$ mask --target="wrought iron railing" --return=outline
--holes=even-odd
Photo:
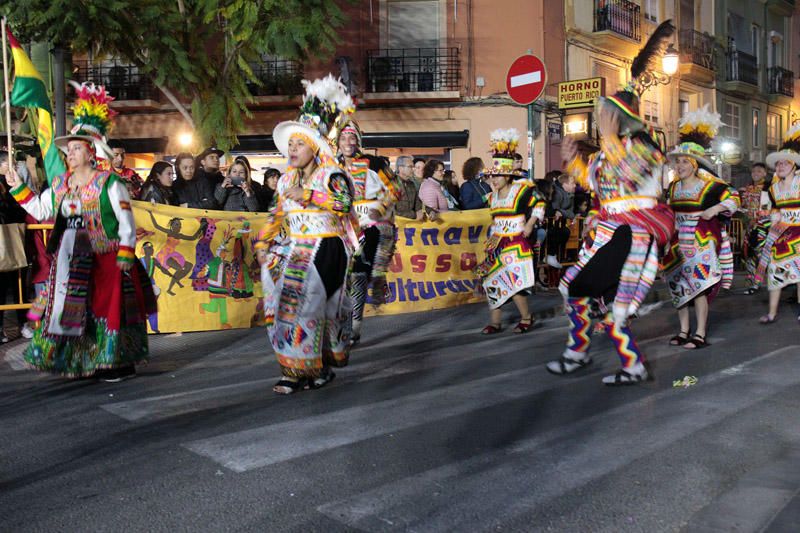
[[[640,6],[627,0],[595,0],[594,32],[611,31],[620,35],[639,42],[641,38],[641,21]]]
[[[295,95],[303,94],[302,80],[304,75],[303,66],[298,61],[279,59],[261,61],[251,66],[256,77],[260,83],[248,83],[248,87],[254,96]]]
[[[777,94],[792,97],[794,96],[794,76],[793,72],[787,69],[779,67],[772,67],[768,69],[769,90],[769,94]]]
[[[367,55],[367,83],[366,92],[420,92],[443,91],[459,91],[461,81],[459,48],[411,48],[409,49],[390,49],[368,50]]]
[[[150,78],[140,72],[138,66],[122,63],[111,63],[93,64],[87,61],[74,62],[75,67],[72,74],[72,79],[79,82],[91,82],[104,85],[109,94],[118,101],[129,100],[161,100],[161,91],[155,86]]]
[[[739,81],[759,86],[757,57],[738,50],[734,48],[729,47],[727,54],[727,81]]]
[[[681,30],[679,33],[680,61],[683,63],[692,63],[710,70],[715,70],[714,38],[710,35],[692,30]]]

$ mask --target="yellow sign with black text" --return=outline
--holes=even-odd
[[[593,106],[596,101],[599,97],[604,95],[605,87],[605,79],[600,77],[577,80],[560,82],[558,85],[558,109],[567,109]]]

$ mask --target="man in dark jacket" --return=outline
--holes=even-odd
[[[549,266],[556,268],[562,268],[557,259],[557,255],[560,249],[565,245],[569,238],[570,232],[567,222],[575,219],[574,204],[574,194],[576,186],[575,178],[567,174],[561,174],[554,182],[554,189],[551,201],[551,206],[554,212],[552,224],[547,234],[547,256],[546,261]]]
[[[223,181],[224,177],[220,171],[220,159],[225,152],[215,147],[209,147],[199,154],[196,161],[196,177],[203,177],[210,181],[214,187]]]

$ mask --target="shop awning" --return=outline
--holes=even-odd
[[[368,149],[387,148],[456,148],[467,147],[469,139],[469,130],[456,131],[396,132],[364,133],[363,140],[364,148]],[[239,152],[271,152],[277,150],[271,135],[241,135],[239,139],[239,143],[232,151]]]

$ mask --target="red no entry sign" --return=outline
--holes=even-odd
[[[540,97],[544,90],[547,79],[546,71],[544,63],[537,57],[529,54],[521,56],[514,61],[509,69],[506,82],[507,91],[510,97],[516,102],[523,105],[527,105],[532,103]]]

